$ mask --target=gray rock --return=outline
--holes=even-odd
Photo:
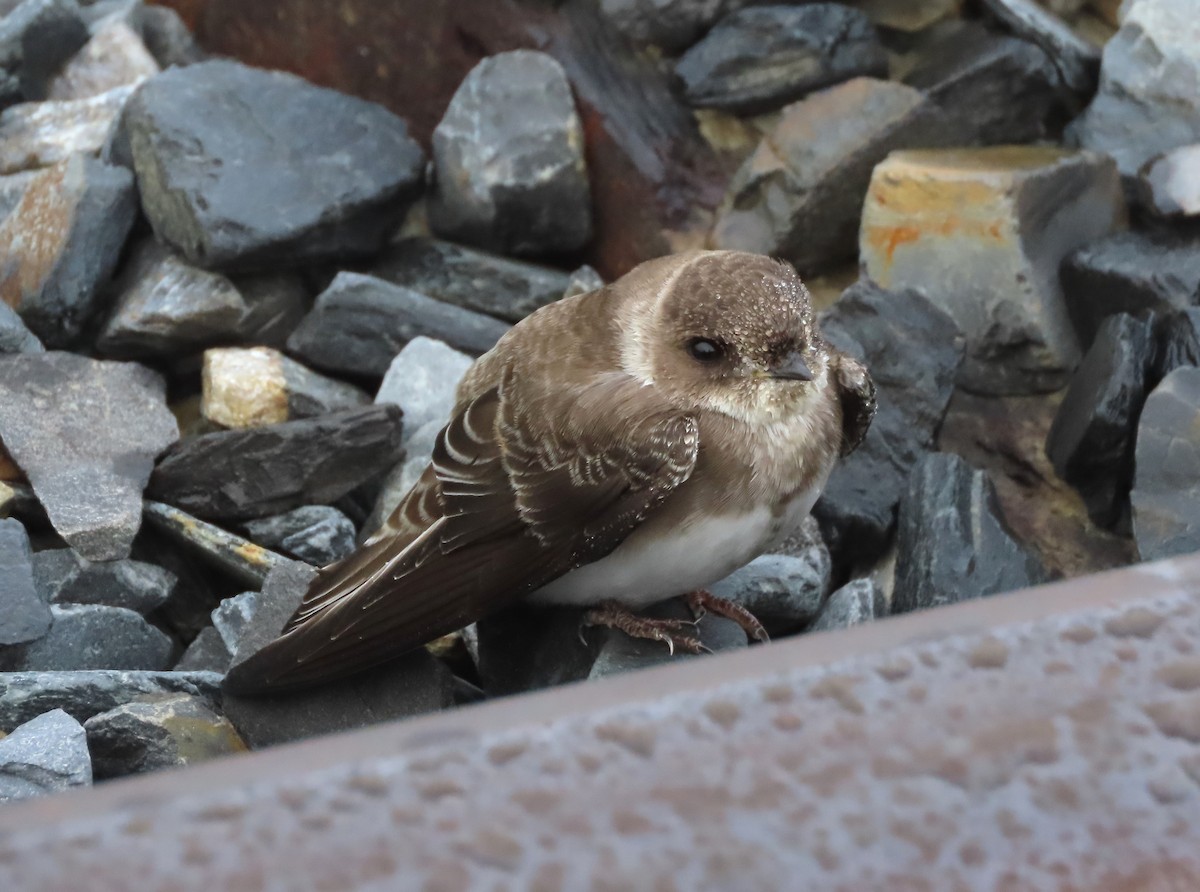
[[[665,643],[659,641],[632,637],[613,629],[605,629],[600,632],[603,642],[588,677],[597,679],[670,662],[695,659],[700,656],[677,651],[673,656]],[[748,642],[745,631],[733,621],[710,613],[702,617],[694,628],[685,631],[691,637],[696,637],[714,653],[745,648]],[[653,618],[691,619],[691,613],[681,599],[673,599],[653,606],[638,613]]]
[[[437,235],[503,253],[536,254],[572,251],[581,248],[590,238],[592,229],[590,192],[583,150],[583,132],[565,72],[551,56],[535,51],[519,50],[495,54],[480,61],[462,82],[432,136],[432,151],[436,180],[428,200],[429,225]]]
[[[404,414],[406,433],[414,433],[426,424],[433,422],[443,425],[448,421],[455,404],[455,395],[459,383],[472,363],[472,358],[443,343],[429,338],[417,337],[408,343],[393,359],[375,397],[376,404],[393,403],[401,407]]]
[[[31,180],[17,205],[0,226],[0,291],[29,327],[50,348],[74,344],[97,309],[100,290],[113,272],[136,212],[133,184],[129,171],[108,166],[90,157],[78,156],[63,164],[51,167]]]
[[[387,250],[372,271],[374,275],[441,301],[516,323],[540,307],[560,299],[567,289],[569,276],[561,271],[499,256],[435,239],[408,238]],[[492,345],[474,350],[452,338],[428,331],[422,333],[438,338],[466,352],[481,353]]]
[[[562,295],[565,298],[592,292],[605,286],[605,281],[598,271],[589,265],[585,264],[572,272]]]
[[[359,674],[305,690],[266,696],[236,696],[225,692],[222,709],[251,749],[447,708],[455,703],[453,675],[423,648]],[[232,669],[277,637],[298,606],[317,571],[303,564],[288,563],[272,571],[263,588],[258,609],[238,644]]]
[[[710,587],[711,594],[737,602],[750,611],[763,625],[771,636],[782,636],[796,631],[812,620],[819,611],[829,586],[829,566],[825,561],[780,554],[765,554]]]
[[[220,676],[211,672],[158,672],[111,670],[0,673],[0,730],[9,730],[47,711],[60,708],[80,722],[122,704],[164,694],[183,693],[203,696],[211,700],[219,697]]]
[[[334,501],[393,464],[400,449],[401,413],[398,407],[385,404],[251,429],[205,434],[180,443],[162,459],[151,478],[147,494],[203,518],[245,519],[279,513],[302,505]]]
[[[24,103],[5,109],[0,115],[0,174],[10,174],[65,162],[78,155],[95,156],[103,150],[114,137],[118,118],[134,91],[134,86],[124,86],[84,99]]]
[[[120,9],[131,15],[140,5],[125,0],[115,0],[118,6],[94,11],[109,12],[91,28],[92,36],[86,45],[67,62],[50,80],[47,91],[48,98],[55,100],[74,100],[90,98],[120,87],[136,85],[159,72],[159,67],[146,48],[135,27],[121,17]]]
[[[317,566],[325,566],[348,556],[355,548],[356,527],[347,516],[334,507],[323,505],[306,505],[286,513],[249,522],[246,527],[249,538],[262,546]]]
[[[1137,420],[1147,393],[1155,360],[1154,320],[1118,314],[1106,319],[1071,381],[1047,437],[1046,452],[1059,476],[1080,491],[1092,520],[1099,525],[1128,531],[1129,515],[1128,495],[1132,480]]]
[[[81,10],[90,32],[94,36],[114,24],[119,23],[127,27],[140,37],[143,33],[147,7],[142,0],[88,0]]]
[[[38,639],[46,633],[51,623],[50,610],[35,588],[30,543],[24,527],[16,519],[0,519],[0,646],[21,644]]]
[[[1064,22],[1032,0],[982,0],[984,6],[1016,35],[1037,45],[1053,59],[1064,84],[1081,97],[1090,97],[1094,92],[1100,65],[1100,49],[1081,37]]]
[[[1200,109],[1194,85],[1200,81],[1200,54],[1195,33],[1195,7],[1192,0],[1141,0],[1126,5],[1119,32],[1104,46],[1099,92],[1084,114],[1073,122],[1067,133],[1081,146],[1112,155],[1123,175],[1131,177],[1152,157],[1177,147],[1200,142]]]
[[[1157,320],[1155,332],[1155,366],[1149,378],[1154,386],[1178,367],[1200,365],[1200,308],[1190,308],[1182,311],[1156,314]]]
[[[1061,266],[1061,282],[1070,318],[1084,346],[1091,344],[1103,320],[1117,313],[1141,314],[1145,311],[1168,312],[1200,304],[1200,238],[1149,232],[1124,232],[1089,242],[1067,255]]]
[[[288,339],[288,349],[311,365],[334,372],[377,377],[382,376],[400,349],[412,339],[421,336],[443,341],[455,348],[477,355],[490,349],[509,328],[506,324],[489,316],[429,297],[406,286],[398,286],[375,277],[342,272],[318,298],[314,307]]]
[[[897,561],[892,610],[897,613],[938,606],[1022,588],[1044,581],[1045,574],[1035,558],[1015,541],[1000,521],[992,483],[985,472],[973,469],[957,455],[937,453],[924,456],[914,468],[899,513],[897,529]]]
[[[48,632],[35,641],[0,655],[0,662],[9,671],[59,671],[101,669],[162,670],[170,665],[175,642],[132,610],[85,603],[85,605],[51,605],[53,621]]]
[[[205,268],[263,268],[377,250],[419,192],[424,160],[420,147],[409,137],[405,122],[378,105],[312,85],[292,75],[250,68],[230,61],[211,61],[166,71],[143,85],[131,100],[121,120],[131,150],[145,212],[159,237]]]
[[[607,634],[601,630],[585,630],[582,624],[586,609],[569,607],[516,607],[481,619],[475,625],[474,656],[482,688],[490,696],[502,696],[545,688],[587,679]]]
[[[904,78],[904,82],[923,91],[926,96],[942,108],[963,144],[995,145],[1033,142],[1048,137],[1057,116],[1063,112],[1058,71],[1050,57],[1035,44],[1012,37],[1000,36],[971,23],[948,34],[928,50],[928,57]]]
[[[861,446],[837,464],[814,510],[824,538],[839,565],[874,560],[885,545],[894,523],[896,508],[916,461],[931,448],[951,398],[966,344],[954,320],[917,292],[908,290],[888,292],[867,281],[861,281],[847,290],[821,320],[823,335],[837,347],[867,362],[877,389],[878,411]]]
[[[404,459],[392,468],[384,480],[372,511],[361,531],[363,536],[368,536],[380,527],[393,512],[423,473],[430,461],[436,439],[445,423],[437,420],[428,422],[413,433],[404,442]]]
[[[286,559],[241,537],[198,519],[172,506],[148,500],[145,504],[145,515],[149,524],[161,531],[170,539],[183,545],[206,561],[244,584],[259,587],[272,567],[277,563]]]
[[[1132,492],[1133,530],[1139,553],[1143,560],[1155,560],[1200,550],[1200,368],[1188,367],[1174,370],[1156,387],[1147,399],[1138,422],[1134,484]]]
[[[872,621],[882,615],[883,596],[876,582],[869,578],[860,578],[851,581],[831,594],[809,631],[817,632],[850,627]]]
[[[215,627],[210,626],[202,629],[184,652],[174,667],[175,671],[210,671],[224,675],[232,661],[232,653]]]
[[[165,568],[141,561],[128,559],[105,562],[90,562],[69,549],[52,549],[39,552],[33,558],[34,580],[41,598],[48,603],[65,604],[95,604],[128,609],[144,615],[162,606],[171,596],[179,581],[175,575]]]
[[[1159,216],[1171,219],[1193,219],[1200,216],[1200,141],[1151,158],[1139,171],[1139,183],[1141,203]]]
[[[0,176],[0,222],[9,215],[17,205],[24,194],[28,186],[38,175],[38,171],[30,170],[17,173]]]
[[[61,66],[88,41],[88,30],[78,3],[73,0],[25,0],[0,19],[0,80],[6,76],[14,78],[18,84],[20,97],[30,100],[46,99],[48,82]]]
[[[204,60],[208,56],[199,46],[184,22],[175,10],[160,5],[148,5],[142,10],[143,38],[148,50],[162,68],[191,65]]]
[[[107,779],[169,768],[182,767],[243,751],[245,746],[228,720],[214,712],[205,699],[185,694],[176,694],[152,700],[122,705],[93,717],[85,723],[87,747],[91,754],[95,779]]]
[[[0,354],[13,353],[37,353],[44,352],[44,348],[39,339],[30,331],[17,313],[4,303],[0,302]]]
[[[231,652],[235,651],[238,643],[259,608],[260,592],[248,591],[232,597],[224,599],[218,607],[212,611],[213,626],[223,642]]]
[[[862,218],[859,259],[865,274],[886,288],[916,288],[953,317],[967,337],[967,354],[958,381],[964,388],[980,394],[1008,395],[1047,392],[1063,387],[1082,355],[1058,278],[1060,263],[1074,248],[1125,227],[1125,206],[1119,178],[1111,159],[1089,152],[1074,152],[1046,146],[999,146],[986,148],[896,152],[875,169]]]
[[[668,51],[680,50],[689,46],[724,14],[745,4],[746,0],[599,0],[599,8],[604,18],[625,35],[636,42],[656,45]]]
[[[772,110],[815,90],[859,76],[886,77],[888,68],[887,57],[867,16],[859,10],[832,3],[815,3],[801,6],[752,6],[725,17],[700,41],[689,49],[675,66],[687,102],[694,107],[712,107],[745,114]]]
[[[873,169],[892,151],[908,147],[941,145],[953,138],[943,112],[917,90],[901,84],[867,78],[859,78],[813,94],[785,108],[780,119],[733,178],[712,234],[713,247],[744,250],[779,256],[794,264],[803,273],[813,272],[854,257],[861,213]]]
[[[74,788],[90,786],[93,780],[92,767],[86,736],[80,723],[61,710],[53,710],[28,721],[18,727],[7,737],[0,739],[0,803],[22,800]]]
[[[163,381],[158,374],[133,363],[100,362],[70,353],[0,355],[0,437],[17,464],[23,469],[56,530],[79,554],[90,560],[114,560],[127,557],[141,522],[142,494],[155,458],[178,437],[177,423],[165,404]]]

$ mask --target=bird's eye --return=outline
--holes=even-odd
[[[725,346],[718,342],[707,338],[694,338],[688,342],[687,347],[688,351],[693,358],[704,363],[710,363],[720,359],[725,354]]]

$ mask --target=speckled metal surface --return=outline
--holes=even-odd
[[[101,890],[497,889],[1200,890],[1200,556],[1145,566],[591,684],[522,697],[0,810],[0,890]]]

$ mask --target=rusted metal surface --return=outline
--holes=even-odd
[[[0,811],[0,888],[13,890],[586,889],[1188,890],[1200,888],[1200,556],[1129,569],[595,683],[579,685],[11,807]]]

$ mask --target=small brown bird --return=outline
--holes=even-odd
[[[226,688],[245,693],[304,686],[371,667],[517,601],[595,606],[588,619],[695,651],[700,643],[682,633],[681,621],[644,619],[628,610],[689,592],[693,607],[731,615],[760,638],[762,628],[744,609],[702,591],[791,531],[812,508],[839,454],[851,452],[864,436],[875,410],[874,387],[864,365],[832,348],[820,338],[808,291],[790,266],[756,254],[696,251],[646,262],[607,287],[546,306],[523,320],[472,366],[459,386],[454,414],[437,439],[432,462],[389,519],[353,556],[322,570],[281,636],[228,673]]]

